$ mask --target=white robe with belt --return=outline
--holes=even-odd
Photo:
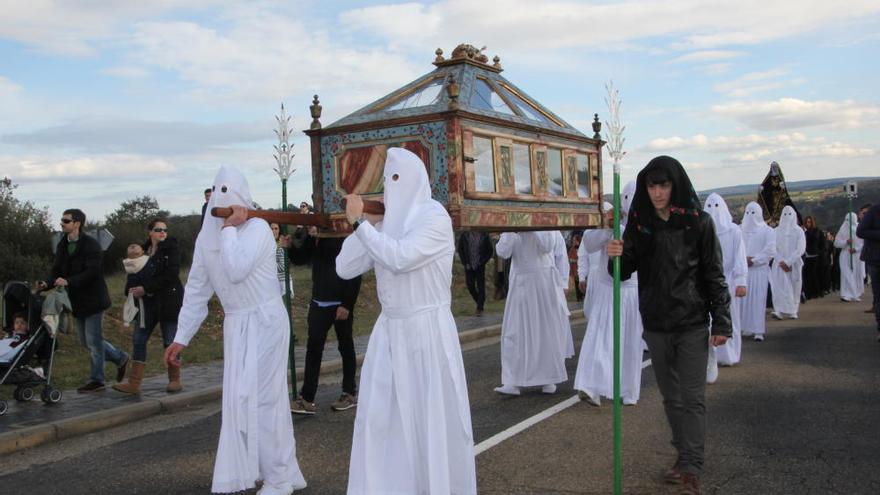
[[[718,364],[731,366],[739,362],[741,358],[742,338],[741,314],[742,298],[734,296],[737,287],[742,286],[748,288],[748,268],[745,247],[739,225],[731,225],[728,230],[718,233],[719,243],[722,249],[723,267],[725,278],[730,294],[731,299],[730,310],[733,334],[724,345],[713,347]]]
[[[782,219],[778,227],[774,228],[776,249],[776,254],[770,274],[770,282],[774,312],[778,315],[783,316],[797,317],[799,308],[802,285],[802,271],[803,261],[802,257],[805,252],[806,244],[805,234],[801,228],[791,221],[785,226]],[[788,272],[783,271],[779,262],[784,262],[792,269]],[[789,206],[785,206],[783,214],[785,216],[785,210],[791,210],[793,216],[793,209]]]
[[[561,275],[554,261],[558,232],[503,233],[496,246],[497,255],[511,259],[510,279],[503,320],[501,340],[502,384],[508,386],[535,386],[560,383],[568,379],[564,360],[573,355],[573,348],[567,304],[560,288]]]
[[[364,222],[344,243],[335,264],[340,277],[350,279],[371,269],[375,270],[377,291],[382,310],[372,331],[361,373],[358,405],[351,452],[348,491],[352,495],[476,494],[474,449],[467,387],[457,330],[450,308],[454,240],[450,218],[441,205],[437,205],[428,213],[420,213],[416,228],[398,240],[382,233],[382,223],[376,227]]]
[[[766,319],[767,293],[769,283],[770,263],[775,255],[775,234],[772,228],[766,225],[761,218],[749,225],[744,218],[743,223],[741,227],[746,256],[752,258],[752,266],[748,266],[747,292],[740,305],[740,319],[741,333],[752,335],[764,335],[766,331]],[[755,202],[756,210],[752,215],[762,215],[760,208]]]
[[[175,342],[187,345],[207,315],[209,299],[216,293],[224,309],[224,362],[221,429],[211,491],[217,493],[236,492],[252,488],[259,479],[277,492],[284,493],[305,487],[306,483],[298,466],[288,395],[288,347],[290,335],[289,321],[279,293],[274,239],[269,225],[261,219],[251,219],[240,226],[222,229],[219,236],[219,250],[210,250],[198,239],[179,317]]]
[[[849,213],[839,229],[835,237],[834,246],[841,249],[839,256],[840,276],[840,297],[846,301],[860,301],[865,289],[864,281],[866,272],[865,263],[859,259],[865,241],[855,235],[858,222],[855,213]],[[848,239],[852,239],[852,245],[847,244]],[[854,254],[849,252],[850,247],[854,249]],[[880,290],[880,288],[873,288],[873,290]],[[850,220],[852,223],[850,231]]]

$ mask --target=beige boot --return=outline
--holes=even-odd
[[[169,382],[166,388],[166,392],[171,393],[176,393],[182,391],[182,386],[180,378],[180,367],[176,366],[170,365],[167,370],[168,370],[168,376]]]
[[[131,369],[129,374],[127,383],[117,383],[112,386],[113,389],[124,393],[140,395],[141,391],[141,386],[146,364],[142,361],[131,360]]]

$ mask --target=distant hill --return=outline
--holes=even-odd
[[[854,180],[860,183],[868,181],[880,180],[880,177],[852,177],[848,178],[837,178],[799,181],[791,182],[787,181],[786,184],[790,192],[819,190],[822,189],[832,189],[836,187],[840,190],[847,181]],[[747,185],[730,186],[702,191],[699,192],[700,197],[703,198],[714,192],[723,196],[734,195],[756,194],[761,184],[749,184]]]

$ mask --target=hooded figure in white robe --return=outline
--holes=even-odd
[[[766,312],[767,290],[769,285],[770,263],[774,259],[776,248],[776,238],[774,230],[765,223],[762,210],[759,204],[755,202],[749,202],[746,207],[740,227],[745,248],[748,268],[747,293],[740,303],[740,331],[743,336],[754,336],[756,340],[761,341],[766,331]]]
[[[741,298],[747,294],[748,272],[747,257],[740,227],[733,223],[727,204],[719,194],[712,193],[707,198],[704,204],[704,211],[708,213],[712,219],[722,252],[723,270],[731,298],[731,307],[730,309],[733,335],[722,346],[714,347],[710,344],[709,351],[709,368],[707,372],[707,383],[713,383],[717,378],[718,372],[717,365],[731,366],[739,362],[741,355],[741,343],[740,310]]]
[[[253,488],[258,480],[264,481],[260,494],[287,494],[307,486],[297,462],[288,395],[288,355],[290,332],[289,319],[278,290],[275,243],[269,224],[262,219],[252,218],[237,226],[223,227],[223,219],[206,215],[196,241],[192,263],[179,316],[175,343],[187,345],[207,315],[209,301],[216,292],[224,311],[224,361],[221,428],[211,491],[217,493],[236,492]],[[223,166],[218,172],[207,209],[237,205],[254,208],[246,178],[234,168]]]
[[[555,393],[557,384],[568,380],[565,359],[574,355],[568,307],[563,293],[560,289],[561,274],[556,262],[558,246],[562,236],[557,232],[502,233],[496,247],[498,255],[511,260],[509,289],[503,318],[501,339],[502,385],[494,390],[499,393],[511,395],[520,395],[520,387],[541,386],[544,393]]]
[[[594,274],[594,294],[595,300],[591,306],[586,333],[582,343],[574,384],[581,398],[594,405],[600,405],[601,397],[613,398],[613,279],[608,273],[608,256],[605,250],[606,245],[613,235],[612,228],[592,230],[589,237],[585,235],[582,244],[590,255],[597,255],[599,268]],[[643,325],[639,310],[638,281],[637,273],[620,282],[621,397],[625,405],[635,405],[640,397],[643,349]],[[624,187],[621,204],[621,232],[625,229],[628,213],[635,190],[635,182],[631,181]],[[605,213],[612,213],[610,204]]]
[[[850,212],[846,216],[835,237],[834,246],[841,249],[839,257],[840,275],[840,296],[842,300],[849,302],[860,301],[865,289],[864,281],[866,271],[864,262],[859,259],[865,241],[855,235],[858,223],[857,214]],[[879,287],[872,290],[880,290]]]
[[[599,261],[600,255],[598,251],[592,253],[588,252],[584,241],[590,237],[599,235],[600,230],[597,229],[585,230],[582,236],[582,241],[577,251],[578,261],[578,280],[586,283],[584,294],[583,307],[584,316],[588,321],[591,311],[592,302],[595,298],[594,293],[596,285],[594,276],[598,269],[605,270],[604,266],[599,267]],[[609,211],[614,207],[608,202],[603,202],[603,212]],[[625,193],[623,200],[625,203]]]
[[[474,447],[467,387],[457,329],[450,309],[453,255],[455,248],[451,219],[442,205],[433,200],[425,166],[415,154],[400,148],[389,148],[384,169],[384,201],[386,210],[383,220],[375,226],[363,221],[344,242],[336,261],[337,274],[344,279],[351,279],[373,269],[376,276],[377,292],[382,308],[371,334],[360,377],[359,402],[354,428],[348,485],[349,495],[396,494],[476,494]]]
[[[802,286],[802,274],[803,256],[806,246],[806,240],[804,231],[797,223],[797,217],[793,208],[786,206],[781,215],[779,224],[774,230],[775,235],[776,253],[769,277],[772,295],[774,317],[781,319],[787,317],[797,320]],[[783,264],[789,268],[788,272],[783,268]]]

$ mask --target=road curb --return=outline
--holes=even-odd
[[[139,402],[127,404],[96,412],[46,423],[0,434],[0,455],[4,455],[44,444],[106,429],[135,421],[159,414],[175,412],[184,408],[220,400],[222,396],[222,385],[216,385],[195,391],[185,392],[158,398],[146,397]],[[494,324],[459,333],[460,344],[464,344],[501,335],[501,324]],[[320,376],[336,373],[342,369],[341,358],[321,363]],[[570,320],[575,321],[583,318],[583,310],[571,311]],[[361,366],[365,354],[358,354],[356,363]],[[296,368],[297,376],[303,376],[304,368]]]

